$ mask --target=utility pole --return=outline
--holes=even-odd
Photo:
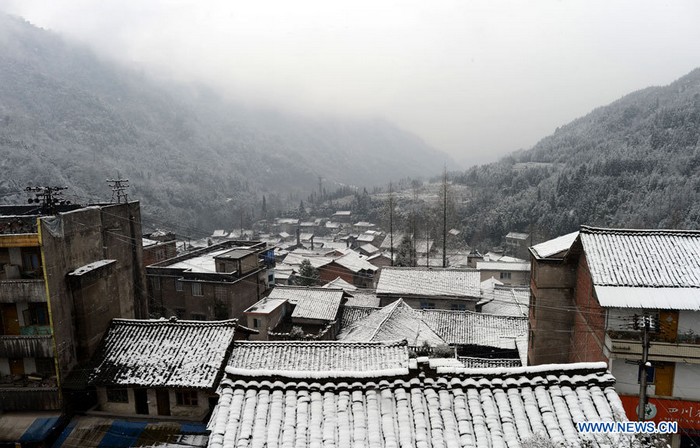
[[[62,195],[62,190],[67,190],[67,186],[59,187],[61,186],[44,186],[42,187],[26,187],[25,191],[34,193],[36,197],[27,199],[29,203],[41,203],[41,211],[45,214],[54,214],[56,211],[56,206],[61,205],[67,205],[71,203],[71,201],[62,199],[60,196]]]
[[[647,392],[647,380],[648,370],[651,365],[648,360],[648,356],[650,343],[649,338],[649,334],[652,329],[655,330],[657,326],[652,327],[652,317],[646,314],[640,316],[634,315],[634,328],[642,331],[642,353],[640,386],[638,412],[638,421],[646,421],[646,406],[648,401]]]
[[[447,267],[447,250],[446,252],[447,242],[447,172],[445,166],[444,170],[443,181],[443,239],[442,244],[442,267],[445,268]]]
[[[122,203],[122,197],[125,203],[129,202],[126,190],[129,186],[128,184],[129,180],[120,178],[119,173],[118,175],[119,178],[115,179],[107,179],[106,181],[110,186],[112,190],[112,197],[110,202],[115,203],[115,195],[116,197],[116,203]]]
[[[390,248],[391,262],[391,266],[394,266],[394,253],[393,230],[393,207],[394,209],[393,200],[393,193],[392,184],[390,181],[389,188],[389,217],[390,239]]]

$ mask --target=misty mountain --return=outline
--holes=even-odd
[[[177,230],[234,226],[243,210],[247,220],[258,217],[262,195],[266,195],[268,211],[280,210],[317,189],[320,176],[329,192],[339,185],[386,185],[390,179],[438,174],[449,159],[416,137],[383,120],[318,117],[253,107],[224,101],[214,92],[200,86],[178,86],[158,82],[104,60],[85,48],[69,43],[57,35],[16,18],[0,15],[0,202],[25,201],[23,189],[28,184],[69,185],[67,197],[83,203],[112,197],[104,179],[120,176],[130,179],[130,197],[141,200],[146,219],[180,226]]]
[[[469,240],[498,242],[509,231],[534,231],[535,241],[576,230],[580,224],[634,228],[700,228],[700,68],[667,86],[647,88],[630,94],[560,128],[528,150],[518,152],[495,163],[472,168],[455,176],[455,183],[469,186],[470,195],[463,208],[461,217]]]

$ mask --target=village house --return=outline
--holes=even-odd
[[[700,389],[696,386],[700,373],[700,306],[697,292],[700,287],[700,231],[617,229],[582,226],[580,231],[532,247],[532,291],[530,321],[531,330],[530,359],[532,363],[594,361],[604,361],[619,381],[616,387],[630,418],[637,419],[641,377],[646,374],[648,382],[648,403],[645,417],[654,421],[675,421],[679,422],[680,434],[673,435],[672,446],[690,446],[700,432],[700,419],[694,413],[700,404]],[[650,368],[641,367],[645,321],[649,334],[648,358]]]
[[[528,322],[525,316],[502,316],[466,311],[453,311],[434,309],[413,309],[400,299],[381,308],[373,310],[365,316],[349,323],[347,318],[338,336],[340,341],[372,342],[406,340],[410,349],[418,353],[430,354],[437,348],[442,350],[441,355],[456,358],[468,366],[516,366],[527,365],[527,340]]]
[[[149,307],[151,316],[175,316],[182,319],[201,320],[219,320],[231,318],[243,318],[243,311],[263,297],[268,288],[269,283],[274,282],[274,252],[267,249],[265,242],[247,241],[228,241],[193,251],[146,267],[146,274],[148,281]]]
[[[242,445],[310,447],[314,446],[435,447],[441,446],[502,447],[578,445],[584,442],[593,447],[621,446],[625,440],[618,434],[582,434],[575,429],[576,422],[612,422],[625,420],[624,410],[614,388],[615,380],[603,363],[587,363],[519,368],[468,369],[445,360],[410,357],[406,342],[291,342],[235,342],[219,392],[220,398],[209,422],[210,436],[208,447],[217,448]]]
[[[529,233],[509,232],[504,238],[506,255],[509,255],[517,258],[526,259],[528,256],[528,248],[532,243]]]
[[[143,254],[143,265],[146,266],[175,257],[177,255],[176,238],[174,234],[160,231],[150,235],[146,235],[142,238]]]
[[[112,317],[146,317],[145,298],[141,293],[144,284],[141,245],[140,211],[138,202],[82,207],[78,205],[59,206],[50,214],[38,206],[0,206],[0,427],[13,429],[0,433],[0,443],[40,443],[58,427],[62,412],[70,407],[69,401],[59,388],[72,369],[93,355]]]
[[[271,290],[269,295],[244,311],[248,327],[259,332],[251,337],[251,340],[269,340],[302,338],[331,340],[335,339],[339,325],[341,305],[346,301],[348,296],[343,290],[317,287],[287,286],[277,286]]]
[[[476,263],[476,268],[480,273],[481,282],[493,277],[506,285],[516,285],[527,286],[530,281],[530,263],[525,261],[519,262],[487,261],[481,261]]]
[[[480,284],[480,276],[479,271],[468,269],[416,268],[394,267],[383,267],[380,272],[376,287],[377,296],[381,298],[382,307],[401,298],[412,308],[431,309],[464,310],[474,311],[481,295]]]

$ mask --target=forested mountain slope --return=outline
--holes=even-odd
[[[536,240],[566,233],[577,229],[580,224],[635,228],[700,228],[700,68],[667,86],[648,88],[628,95],[560,128],[528,150],[518,152],[496,163],[472,168],[456,176],[455,182],[470,186],[471,195],[462,211],[463,224],[470,241],[488,240],[496,242],[510,230],[534,231]]]
[[[317,187],[319,175],[330,191],[337,184],[384,185],[392,178],[438,174],[448,158],[414,136],[382,120],[354,120],[335,117],[314,118],[228,103],[206,88],[164,85],[100,59],[88,50],[69,43],[54,34],[16,18],[0,15],[0,202],[25,201],[21,190],[30,183],[69,185],[68,198],[83,201],[111,198],[105,180],[119,174],[130,179],[130,197],[141,200],[145,217],[201,229],[238,226],[240,211],[244,210],[248,221],[259,211],[263,193],[267,196],[268,211],[282,208],[288,200],[303,196]]]

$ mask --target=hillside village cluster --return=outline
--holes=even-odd
[[[694,447],[700,436],[700,243],[700,230],[625,230],[582,226],[579,231],[533,245],[527,234],[513,232],[504,237],[503,250],[450,252],[446,268],[432,240],[416,240],[417,267],[393,267],[401,235],[387,234],[372,223],[354,221],[351,211],[339,211],[323,220],[278,219],[254,230],[216,231],[208,239],[183,244],[167,230],[143,235],[139,202],[61,206],[49,214],[34,206],[0,206],[0,446],[27,447],[64,446],[357,447],[588,447],[643,446],[644,440],[617,433],[596,434],[577,431],[577,422],[678,421],[678,433],[665,437],[671,447]],[[643,413],[638,410],[642,389],[647,395]]]

